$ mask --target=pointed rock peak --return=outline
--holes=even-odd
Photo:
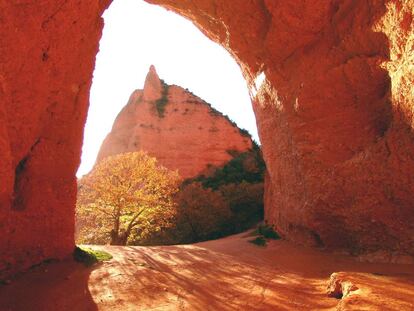
[[[162,95],[162,84],[160,79],[157,73],[154,65],[151,65],[145,81],[143,98],[147,101],[154,101],[159,99]]]
[[[151,65],[149,69],[149,72],[148,74],[151,74],[149,73],[153,74],[157,75],[158,78],[158,76],[156,70],[155,66],[153,65]]]

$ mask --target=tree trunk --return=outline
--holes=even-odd
[[[111,238],[110,245],[124,245],[127,243],[122,243],[123,241],[122,233],[120,233],[120,209],[118,206],[116,216],[114,220],[114,227],[111,231],[110,234]]]
[[[118,245],[125,246],[127,241],[128,236],[127,235],[126,233],[122,233],[118,234],[115,230],[111,230],[111,238],[110,245]]]

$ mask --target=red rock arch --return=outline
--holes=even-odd
[[[287,238],[303,243],[351,249],[357,252],[373,252],[383,250],[392,255],[412,255],[414,242],[413,179],[414,173],[412,120],[413,110],[412,75],[413,55],[411,51],[413,6],[408,0],[383,1],[311,0],[283,1],[149,0],[166,7],[192,20],[211,39],[224,46],[239,63],[254,96],[254,107],[269,173],[266,188],[266,217]],[[62,257],[72,251],[75,192],[75,172],[79,163],[81,145],[93,68],[102,26],[101,14],[110,1],[52,1],[8,3],[3,1],[0,5],[0,182],[0,271],[12,271],[49,257]]]

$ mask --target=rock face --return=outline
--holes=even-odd
[[[152,65],[147,76],[144,89],[134,91],[128,103],[119,114],[110,132],[102,144],[97,161],[108,156],[121,153],[142,150],[155,157],[161,164],[170,169],[179,171],[180,177],[187,178],[194,177],[214,166],[222,166],[232,158],[228,151],[244,152],[252,148],[252,142],[249,135],[244,133],[235,125],[204,101],[178,86],[169,86],[163,83],[159,78],[154,67]]]
[[[225,47],[239,63],[251,90],[265,159],[268,169],[265,216],[285,237],[302,243],[339,248],[368,253],[384,250],[396,258],[401,255],[414,255],[414,169],[413,98],[413,4],[411,0],[382,1],[314,0],[275,1],[271,0],[233,1],[205,0],[151,0],[192,20],[207,36]],[[110,1],[45,1],[32,2],[0,2],[0,189],[0,270],[11,272],[49,257],[60,257],[69,253],[73,246],[74,209],[76,192],[75,175],[78,165],[94,59],[102,26],[101,14]]]
[[[80,150],[95,57],[103,23],[100,16],[104,8],[98,1],[76,2],[67,1],[19,2],[12,3],[1,1],[0,6],[0,107],[0,237],[0,276],[17,271],[48,258],[61,258],[71,253],[74,247],[74,205],[76,201],[76,178],[74,173],[79,165]]]
[[[200,1],[150,0],[189,18],[209,37],[224,46],[238,61],[250,86],[264,155],[268,170],[265,200],[265,217],[287,238],[303,244],[347,249],[355,253],[375,253],[379,250],[385,250],[397,261],[406,254],[414,255],[414,180],[413,92],[409,89],[414,77],[411,67],[414,63],[414,54],[411,50],[414,38],[412,17],[413,1],[239,1],[234,2]]]

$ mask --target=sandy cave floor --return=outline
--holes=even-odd
[[[414,266],[360,263],[348,257],[295,246],[285,241],[273,241],[265,248],[248,243],[244,233],[219,240],[180,246],[136,247],[94,246],[94,248],[106,250],[114,256],[112,260],[91,268],[87,268],[71,260],[41,265],[10,280],[9,284],[0,286],[0,310],[40,310],[44,311],[71,310],[222,310],[406,310],[414,310]],[[358,289],[341,299],[329,297],[325,292],[330,275],[334,272],[341,272],[341,279],[352,282]]]

